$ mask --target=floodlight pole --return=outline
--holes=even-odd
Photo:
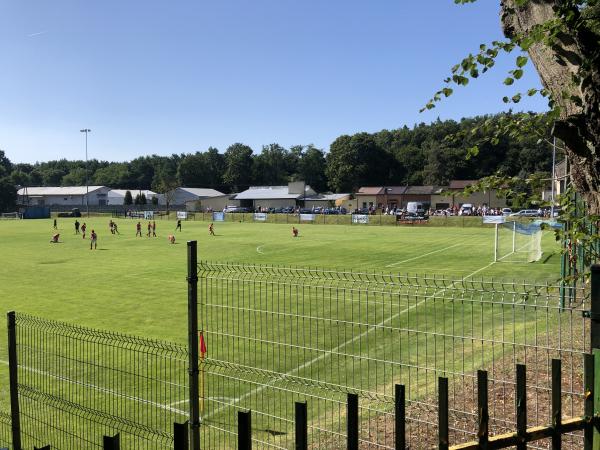
[[[92,131],[90,130],[92,129],[81,129],[80,132],[85,133],[85,157],[86,165],[85,163],[86,181],[86,211],[88,219],[89,217],[89,193],[88,170],[88,133]]]

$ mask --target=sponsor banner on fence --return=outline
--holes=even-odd
[[[177,219],[183,219],[183,220],[187,219],[188,213],[185,211],[177,211]]]
[[[267,219],[267,214],[265,213],[254,213],[254,220],[257,221],[266,221]]]
[[[145,211],[143,212],[144,216],[145,221],[146,220],[153,219],[154,217],[154,211]]]
[[[369,216],[365,214],[352,214],[352,223],[368,224],[369,222]]]
[[[213,212],[212,215],[212,220],[215,222],[223,222],[225,219],[225,214],[221,211],[219,212]]]
[[[483,216],[483,223],[486,224],[501,224],[506,222],[506,217],[504,216]]]
[[[314,221],[315,219],[315,214],[302,213],[301,215],[300,213],[300,221]]]

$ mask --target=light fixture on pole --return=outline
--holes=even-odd
[[[92,129],[81,129],[80,132],[85,133],[85,153],[86,163],[85,167],[86,177],[86,211],[88,219],[89,217],[89,193],[88,170],[88,137],[88,133],[92,131],[90,130]]]

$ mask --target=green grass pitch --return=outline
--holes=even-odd
[[[198,260],[320,267],[444,276],[448,278],[481,277],[554,281],[559,277],[559,248],[551,232],[544,232],[542,247],[544,254],[541,261],[535,263],[493,262],[494,229],[486,227],[468,227],[329,225],[299,224],[300,236],[293,239],[290,224],[250,223],[227,222],[215,224],[216,236],[209,236],[208,222],[183,221],[182,232],[175,231],[175,221],[156,220],[158,238],[146,237],[146,221],[142,221],[142,237],[136,237],[135,220],[118,220],[120,235],[111,235],[108,228],[109,217],[80,218],[87,223],[87,240],[74,233],[74,219],[58,219],[60,244],[49,243],[53,233],[52,220],[0,220],[0,309],[5,312],[12,310],[55,320],[185,344],[187,336],[186,240],[198,240]],[[0,332],[0,376],[2,409],[7,410],[8,401],[6,328],[4,320]],[[94,228],[98,235],[98,250],[90,250],[89,234]],[[168,234],[176,235],[176,243],[172,246],[167,239]]]

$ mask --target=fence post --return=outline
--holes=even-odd
[[[8,341],[9,376],[10,406],[11,404],[11,419],[12,441],[14,450],[21,450],[20,415],[18,393],[18,371],[17,352],[16,319],[15,312],[11,311],[7,315]]]
[[[174,423],[174,450],[189,450],[188,425],[188,421],[182,423]]]
[[[448,409],[448,379],[444,377],[438,377],[438,432],[439,440],[438,446],[439,450],[448,450],[449,446],[449,432]]]
[[[584,429],[584,450],[592,450],[593,444],[594,425],[592,419],[594,412],[594,397],[595,393],[594,372],[594,356],[590,354],[584,354],[584,390],[585,394],[584,405],[584,414],[588,421]]]
[[[479,442],[479,448],[483,450],[488,449],[489,425],[488,398],[488,380],[487,371],[482,370],[478,370],[478,404],[479,426],[478,434]]]
[[[591,306],[591,315],[590,313],[591,323],[590,335],[591,343],[591,350],[600,348],[600,264],[595,264],[591,266],[591,294],[590,298]]]
[[[405,385],[396,384],[395,387],[395,450],[403,450],[406,448],[405,429]]]
[[[246,412],[242,411],[238,411],[238,450],[251,450],[252,446],[251,433],[251,411],[249,410]]]
[[[526,366],[523,364],[516,364],[516,394],[515,398],[516,402],[517,442],[517,450],[526,450],[527,445],[526,440],[527,419],[526,386]]]
[[[600,414],[600,376],[596,376],[596,374],[600,374],[600,349],[597,348],[593,349],[594,365],[594,378],[593,401],[593,410],[594,416]],[[593,450],[600,450],[600,429],[598,423],[594,422],[593,433]]]
[[[103,439],[103,450],[120,450],[120,436],[118,432],[116,435],[112,437],[108,436],[104,436]]]
[[[359,434],[359,425],[358,420],[359,416],[358,405],[358,395],[350,393],[347,396],[347,450],[358,450]]]
[[[308,446],[307,437],[307,406],[306,402],[295,402],[295,450],[307,450]]]
[[[200,430],[199,407],[199,371],[198,348],[197,340],[198,338],[198,297],[197,288],[198,284],[197,249],[197,241],[187,241],[187,253],[188,273],[187,277],[188,287],[188,335],[189,357],[189,418],[191,435],[190,438],[190,450],[200,450]]]
[[[552,359],[552,389],[551,393],[552,419],[553,434],[552,435],[552,450],[561,450],[561,429],[562,419],[561,396],[561,359]]]

